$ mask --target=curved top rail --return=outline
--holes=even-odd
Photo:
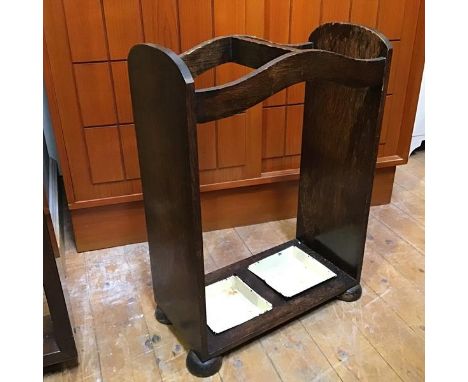
[[[220,86],[203,89],[196,91],[196,110],[197,122],[202,123],[230,116],[253,106],[279,91],[298,82],[314,80],[330,81],[353,87],[382,86],[386,61],[385,57],[369,59],[355,59],[337,53],[315,49],[309,49],[303,51],[297,50],[280,56],[257,69],[236,80]]]
[[[234,35],[230,36],[222,36],[203,42],[196,46],[182,53],[180,57],[186,64],[194,77],[199,75],[209,69],[228,62],[232,62],[256,69],[277,57],[284,54],[304,50],[302,49],[312,48],[312,43],[308,42],[297,44],[277,44],[254,36],[240,35]]]

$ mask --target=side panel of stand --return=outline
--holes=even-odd
[[[355,279],[359,281],[361,272],[368,218],[386,88],[391,56],[391,45],[384,37],[369,29],[348,24],[326,24],[313,32],[308,40],[314,43],[314,48],[326,50],[361,59],[388,57],[382,86],[354,88],[335,83],[317,80],[307,82],[304,109],[304,119],[297,227],[297,238],[311,248],[315,250],[334,263]]]
[[[193,107],[194,89],[193,79],[184,62],[173,51],[154,45],[145,44],[135,46],[130,52],[128,62],[142,181],[154,293],[157,304],[164,312],[190,349],[196,350],[201,356],[206,350],[206,325],[203,256],[203,247],[201,225],[196,129]]]

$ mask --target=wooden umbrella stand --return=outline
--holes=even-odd
[[[226,36],[207,41],[179,55],[164,47],[148,44],[134,45],[128,58],[133,108],[138,144],[154,293],[157,304],[156,317],[161,323],[172,324],[176,333],[188,347],[187,368],[196,376],[210,376],[221,368],[221,355],[318,306],[336,298],[347,301],[357,300],[361,294],[360,280],[373,181],[392,50],[390,43],[382,34],[366,27],[341,23],[323,24],[311,34],[308,43],[292,45],[277,44],[250,36]],[[204,271],[196,124],[231,116],[257,104],[280,90],[300,82],[306,82],[296,235],[295,239],[206,275]],[[215,285],[227,285],[228,281],[244,291],[250,302],[263,310],[252,318],[229,328],[214,329],[213,311],[223,300],[210,300]],[[310,262],[313,267],[324,268],[329,276],[312,287],[289,295],[273,284],[266,275],[292,248],[300,267]],[[206,71],[229,61],[256,69],[231,83],[195,91],[194,78]]]

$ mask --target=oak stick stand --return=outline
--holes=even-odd
[[[323,24],[313,32],[306,43],[291,45],[277,44],[250,36],[224,36],[207,41],[179,55],[166,48],[151,44],[141,44],[133,47],[128,58],[133,108],[138,144],[154,293],[157,302],[156,319],[165,324],[172,324],[174,330],[188,347],[187,366],[192,374],[205,377],[216,373],[220,368],[223,354],[320,305],[337,298],[346,301],[356,301],[361,295],[360,280],[373,180],[392,51],[389,41],[381,34],[366,27],[341,23]],[[279,91],[298,82],[306,82],[296,238],[290,241],[206,275],[204,271],[196,124],[228,117],[253,106]],[[291,298],[285,298],[248,270],[247,266],[294,244],[338,275]],[[272,304],[272,310],[233,328],[216,335],[207,326],[205,298],[205,285],[236,275],[257,293]],[[195,90],[194,77],[228,61],[256,69],[240,79],[220,86]]]

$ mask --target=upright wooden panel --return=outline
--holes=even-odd
[[[128,125],[121,125],[119,126],[121,142],[123,157],[124,164],[125,174],[126,179],[136,179],[140,178],[140,172],[138,158],[138,153],[136,137],[135,128],[133,124]]]
[[[130,49],[133,45],[144,41],[142,23],[139,0],[103,0],[104,10],[110,57],[112,59],[126,59]]]
[[[112,127],[107,127],[89,128],[85,129],[85,136],[92,179],[93,183],[102,183],[122,180],[125,178],[122,163],[119,135],[118,127],[114,126]]]
[[[294,105],[287,107],[286,132],[285,137],[285,155],[297,155],[301,154],[302,131],[303,123],[303,115],[304,109],[303,105]]]
[[[246,114],[243,113],[218,121],[217,126],[218,165],[221,168],[228,167],[241,166],[245,165],[246,129]]]
[[[112,75],[114,87],[117,110],[118,119],[119,123],[129,123],[133,122],[133,115],[131,101],[129,82],[128,74],[127,61],[119,61],[117,62],[112,62],[111,65]]]
[[[352,0],[351,13],[350,22],[354,23],[367,26],[375,29],[377,23],[377,19],[379,0]]]
[[[265,0],[265,28],[264,37],[268,40],[274,41],[280,43],[287,43],[289,39],[290,14],[291,6],[290,0],[274,1],[276,0]],[[284,105],[286,102],[286,88],[265,100],[264,104],[265,106]]]
[[[299,202],[297,224],[297,238],[310,247],[321,251],[331,261],[356,279],[360,279],[366,232],[378,146],[378,140],[385,87],[378,85],[371,87],[352,88],[341,84],[324,81],[312,81],[306,83],[306,99],[302,140],[301,171],[299,190]],[[312,34],[310,39],[318,49],[331,49],[335,52],[357,58],[387,56],[389,48],[376,34],[347,25],[323,27]],[[361,40],[362,44],[351,45],[347,43],[351,37]],[[340,44],[333,38],[332,32],[341,35]]]
[[[179,38],[180,34],[178,22],[178,11],[177,0],[141,0],[142,14],[145,36],[145,40],[148,42],[155,43],[167,47],[178,53],[181,51]]]
[[[272,158],[284,156],[284,144],[286,116],[285,113],[286,112],[285,107],[271,107],[263,109],[263,151],[262,158]]]
[[[106,38],[103,17],[100,0],[83,0],[79,1],[73,0],[63,0],[63,2],[72,59],[74,62],[85,61],[93,61],[106,60],[108,57],[106,43]]]
[[[189,348],[205,359],[207,351],[203,253],[203,245],[201,227],[200,192],[199,183],[194,110],[188,107],[194,98],[194,87],[187,69],[180,59],[151,46],[140,46],[133,49],[129,58],[129,66],[143,188],[154,295],[158,305],[177,329]]]
[[[349,21],[350,12],[351,0],[322,0],[322,12],[321,23],[324,23],[338,21]]]
[[[391,40],[396,39],[400,39],[402,30],[403,22],[405,15],[405,4],[406,0],[379,0],[379,14],[377,26],[378,30],[385,34],[386,37]]]
[[[84,126],[111,125],[117,123],[116,108],[114,102],[114,96],[109,63],[90,63],[88,64],[75,64],[74,67],[78,97],[83,124]]]
[[[320,18],[321,0],[291,0],[290,38],[289,43],[298,43],[307,41],[310,34],[320,23]],[[292,86],[287,89],[287,103],[291,104],[304,103],[305,83],[300,83]]]

